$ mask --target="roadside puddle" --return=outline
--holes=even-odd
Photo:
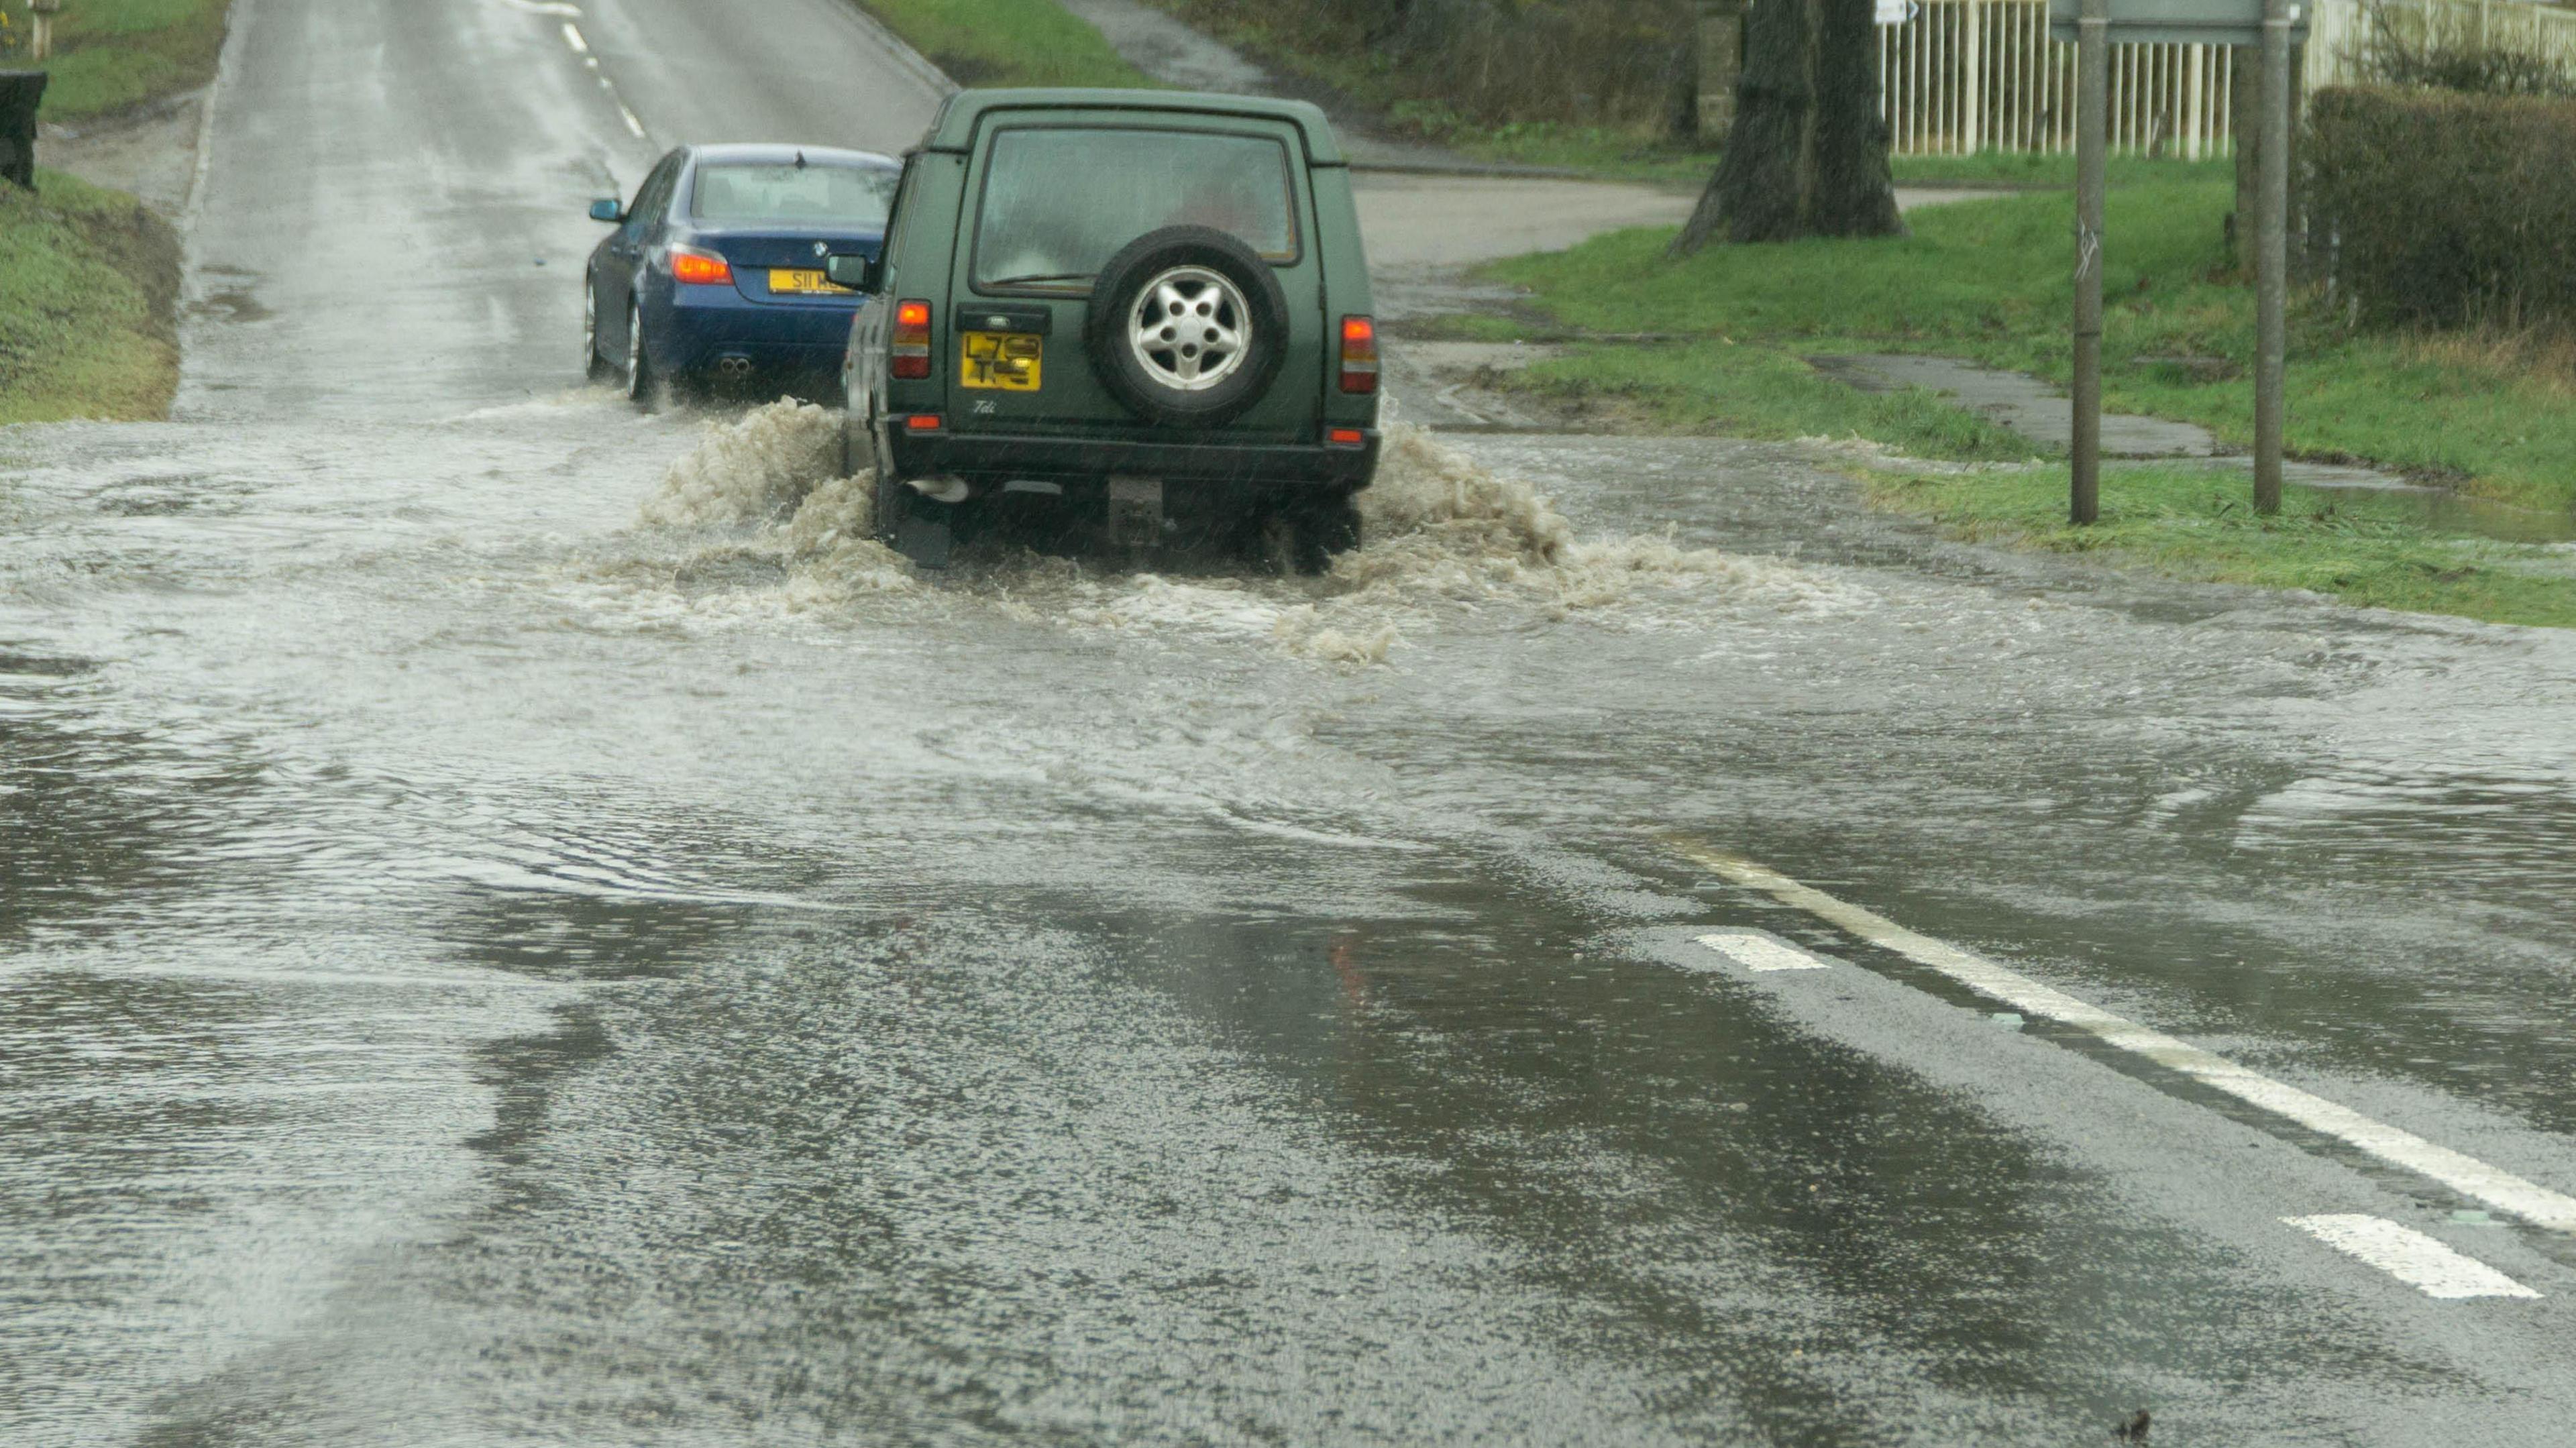
[[[620,542],[629,552],[591,560],[587,577],[658,617],[677,612],[709,620],[801,615],[819,621],[960,606],[1055,626],[1254,643],[1298,657],[1339,664],[1380,664],[1408,643],[1475,618],[1489,626],[1531,626],[1581,617],[1604,627],[1703,630],[1740,613],[1842,613],[1864,600],[1860,591],[1822,571],[1774,559],[1684,547],[1661,535],[1585,538],[1527,482],[1494,473],[1422,427],[1391,424],[1377,482],[1360,496],[1365,544],[1320,578],[1279,578],[1221,554],[1176,558],[1160,571],[1136,571],[986,542],[961,548],[949,569],[925,574],[870,536],[872,497],[862,481],[837,477],[839,413],[786,400],[708,424],[694,450],[673,463]]]

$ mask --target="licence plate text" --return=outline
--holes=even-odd
[[[831,283],[822,270],[774,268],[769,271],[769,288],[774,293],[832,294],[846,294],[851,290]]]
[[[1028,392],[1040,389],[1043,338],[1037,334],[970,331],[963,334],[960,383],[964,387]]]

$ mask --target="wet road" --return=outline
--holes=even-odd
[[[2427,1172],[2394,1137],[2300,1125],[2154,1051],[1960,985],[1942,942],[2546,1192],[2576,1192],[2576,1035],[2568,1025],[2576,646],[2566,638],[2111,577],[1947,544],[1859,509],[1830,452],[1723,442],[1478,435],[1399,448],[1358,563],[1328,582],[1112,574],[989,556],[928,587],[789,504],[818,475],[813,414],[639,416],[575,382],[583,201],[672,142],[796,129],[899,149],[934,97],[829,0],[771,0],[754,30],[706,32],[681,0],[585,4],[591,70],[548,4],[241,0],[195,227],[188,373],[177,422],[0,432],[0,1440],[12,1444],[2091,1442],[2146,1405],[2159,1443],[2557,1443],[2575,1406],[2576,1242]],[[2435,1242],[2360,1256],[2285,1218],[2373,1217]],[[1751,859],[1919,937],[1761,886],[1727,858]],[[659,33],[704,35],[685,67],[644,58]]]

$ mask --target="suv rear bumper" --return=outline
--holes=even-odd
[[[1168,484],[1347,490],[1366,487],[1373,478],[1382,441],[1378,429],[1368,428],[1359,447],[1279,443],[1143,443],[1029,435],[925,433],[890,428],[885,440],[897,475],[909,478],[953,476],[973,481],[1096,481],[1114,475],[1158,478]]]

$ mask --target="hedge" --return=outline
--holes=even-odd
[[[2371,323],[2422,326],[2576,327],[2576,139],[2576,101],[2374,88],[2321,90],[2312,101],[2305,157],[2311,250],[2339,300]]]

